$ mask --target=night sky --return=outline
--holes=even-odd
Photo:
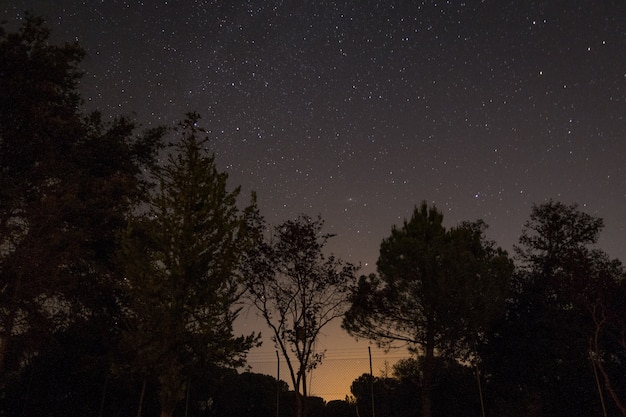
[[[444,212],[445,225],[481,218],[490,226],[488,236],[510,252],[533,205],[550,199],[579,204],[581,209],[606,220],[600,247],[626,262],[626,0],[342,1],[239,1],[0,1],[0,13],[12,23],[28,8],[45,17],[57,42],[78,40],[87,52],[82,90],[86,108],[102,110],[106,116],[134,113],[143,125],[171,124],[190,110],[201,113],[221,169],[229,173],[231,186],[241,185],[244,196],[256,190],[262,212],[273,225],[302,213],[323,216],[327,231],[337,235],[328,246],[340,258],[363,265],[362,273],[374,272],[380,241],[424,199]],[[327,348],[332,369],[342,356],[355,358],[349,337],[330,329],[321,345]],[[349,387],[324,391],[318,387],[318,394],[342,399]],[[266,348],[268,364],[274,351],[268,338]],[[369,369],[358,368],[347,382]]]

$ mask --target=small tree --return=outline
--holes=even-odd
[[[443,216],[435,207],[429,208],[425,201],[400,228],[394,226],[390,237],[382,241],[377,267],[379,275],[361,276],[356,290],[351,297],[352,304],[343,321],[344,328],[353,335],[373,340],[384,347],[396,342],[407,343],[412,351],[423,355],[421,394],[422,416],[432,416],[431,395],[436,353],[457,359],[475,358],[475,344],[497,314],[502,312],[513,265],[507,254],[484,238],[484,222],[464,223],[447,231],[442,224]]]
[[[165,166],[155,172],[159,188],[150,198],[148,211],[133,220],[125,237],[122,256],[126,271],[125,281],[122,288],[127,305],[128,320],[125,335],[126,348],[130,351],[130,367],[157,384],[161,403],[161,417],[171,416],[178,402],[184,398],[185,389],[193,372],[209,364],[226,365],[240,365],[257,339],[254,335],[233,337],[233,323],[240,309],[234,307],[241,294],[239,277],[237,273],[243,251],[252,243],[247,225],[248,219],[256,209],[254,201],[241,214],[236,205],[239,188],[230,193],[226,188],[227,174],[217,172],[213,155],[207,155],[205,145],[207,140],[198,136],[204,131],[197,127],[199,116],[190,113],[181,126],[181,136]]]
[[[272,338],[286,360],[296,397],[298,417],[303,416],[303,403],[302,396],[307,397],[306,375],[322,361],[324,353],[315,351],[315,343],[322,329],[345,312],[348,294],[354,280],[357,267],[349,263],[344,263],[331,255],[326,257],[322,251],[330,235],[320,233],[324,223],[319,216],[316,220],[306,216],[300,216],[295,220],[290,220],[277,227],[269,241],[263,242],[249,253],[245,273],[248,292],[251,301],[272,331]],[[295,354],[295,363],[291,357]]]

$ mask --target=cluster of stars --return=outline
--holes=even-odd
[[[427,1],[392,4],[332,1],[289,3],[250,0],[238,2],[200,1],[182,3],[127,1],[94,3],[63,1],[55,3],[31,0],[4,7],[4,15],[18,18],[26,8],[45,15],[58,40],[78,39],[88,52],[82,89],[88,106],[112,115],[135,112],[143,124],[171,123],[193,109],[203,115],[220,165],[230,174],[232,183],[257,192],[268,220],[276,223],[302,212],[321,215],[343,243],[336,245],[340,256],[374,265],[378,245],[393,223],[407,215],[424,198],[445,208],[450,223],[483,217],[508,250],[514,242],[531,204],[552,197],[589,205],[606,217],[615,214],[618,229],[624,227],[617,215],[625,208],[624,152],[626,76],[624,26],[619,20],[626,6],[611,2],[604,6],[575,1],[565,10],[555,3],[516,0],[475,2]]]

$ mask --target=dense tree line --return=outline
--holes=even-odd
[[[29,15],[16,33],[0,32],[0,238],[0,384],[3,415],[153,415],[170,416],[183,406],[187,412],[209,398],[204,394],[186,402],[193,387],[207,383],[212,370],[244,364],[246,354],[258,341],[257,335],[233,335],[233,324],[238,312],[236,305],[244,288],[238,272],[244,254],[256,239],[249,224],[256,209],[254,201],[241,211],[237,205],[238,189],[228,191],[226,174],[218,172],[198,124],[198,116],[192,113],[176,130],[163,127],[141,131],[134,121],[120,116],[107,123],[99,113],[83,113],[77,87],[81,75],[78,66],[84,54],[79,44],[52,45],[42,20]]]
[[[0,416],[154,416],[277,416],[302,416],[311,417],[376,416],[626,416],[626,276],[622,264],[596,247],[604,222],[572,205],[549,201],[533,206],[512,257],[487,238],[483,221],[467,222],[446,229],[441,211],[423,203],[381,243],[377,273],[355,279],[356,267],[324,253],[323,220],[303,216],[287,221],[269,233],[252,195],[247,206],[239,201],[239,188],[229,188],[227,174],[219,172],[199,116],[191,113],[174,128],[141,129],[133,119],[82,112],[78,86],[83,50],[76,44],[53,45],[42,19],[29,15],[15,33],[0,28]],[[391,376],[362,375],[352,383],[350,399],[326,403],[320,398],[306,396],[306,376],[324,357],[312,348],[322,326],[342,316],[346,331],[384,346],[404,342],[413,356],[395,365]],[[254,304],[274,332],[272,340],[288,358],[292,351],[298,361],[289,367],[295,392],[270,376],[235,371],[246,363],[246,353],[260,342],[257,334],[234,335],[233,324],[244,301]]]
[[[549,201],[533,207],[515,250],[515,268],[505,259],[509,256],[486,242],[476,246],[458,237],[456,228],[446,230],[442,228],[437,210],[424,204],[401,228],[393,227],[391,237],[382,243],[377,275],[362,277],[352,297],[353,304],[344,319],[344,326],[349,332],[367,337],[383,345],[400,340],[416,351],[418,361],[398,363],[394,378],[373,378],[366,374],[353,384],[352,391],[363,411],[358,415],[372,415],[367,384],[373,385],[377,415],[444,416],[448,415],[567,416],[624,416],[626,395],[626,275],[622,264],[595,247],[603,224],[601,219],[580,211],[577,205]],[[445,236],[453,240],[453,258],[446,258],[448,242]],[[477,261],[483,266],[472,270],[469,260]],[[395,256],[389,270],[389,255]],[[397,245],[393,251],[387,250],[391,244]],[[428,343],[441,344],[429,349]]]

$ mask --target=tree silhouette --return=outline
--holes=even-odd
[[[303,401],[301,396],[307,397],[306,375],[323,360],[323,352],[315,351],[315,343],[322,329],[345,312],[348,292],[355,278],[356,266],[342,262],[331,255],[326,257],[323,250],[330,235],[322,234],[323,220],[300,215],[296,220],[290,220],[275,228],[272,236],[249,252],[245,270],[246,283],[251,301],[272,331],[272,338],[286,360],[295,392],[298,417],[303,415]]]
[[[379,275],[362,276],[351,298],[352,304],[343,321],[344,328],[353,335],[373,340],[383,346],[398,342],[407,343],[413,352],[423,355],[421,394],[422,416],[428,417],[432,415],[431,393],[433,385],[433,373],[436,353],[459,359],[475,358],[475,345],[490,323],[503,308],[513,264],[504,251],[497,249],[484,238],[484,223],[464,223],[447,231],[442,224],[443,216],[435,207],[430,207],[424,202],[420,207],[416,207],[410,220],[405,220],[401,228],[393,227],[391,236],[382,242],[377,267]]]
[[[325,404],[324,408],[323,417],[357,417],[355,405],[351,404],[347,401],[343,400],[332,400]]]
[[[211,391],[211,407],[212,415],[236,417],[256,416],[261,417],[277,417],[276,402],[277,394],[282,398],[288,393],[288,386],[286,382],[277,380],[272,376],[248,372],[238,373],[234,370],[223,370],[219,380],[214,382],[214,387]]]
[[[154,161],[163,131],[156,128],[138,136],[135,124],[127,118],[117,118],[109,123],[103,123],[98,113],[83,115],[80,111],[81,100],[76,88],[81,76],[78,66],[85,53],[76,43],[57,46],[50,42],[50,33],[41,19],[27,14],[22,26],[14,34],[0,30],[0,165],[0,386],[6,371],[19,372],[30,356],[52,343],[54,333],[78,320],[93,320],[96,314],[105,322],[117,314],[114,282],[119,278],[114,262],[118,234],[125,224],[127,215],[143,196],[146,185],[141,176],[142,169]]]
[[[133,219],[123,242],[122,255],[126,273],[121,289],[128,304],[125,336],[126,348],[130,351],[130,367],[158,384],[162,417],[171,416],[178,402],[184,398],[186,386],[194,370],[209,365],[236,365],[242,363],[246,353],[257,340],[254,335],[235,337],[232,328],[239,311],[235,304],[241,296],[239,277],[237,273],[242,255],[252,242],[247,227],[248,217],[256,210],[254,200],[241,214],[237,207],[238,188],[231,192],[227,190],[227,175],[217,171],[213,155],[208,155],[205,148],[207,139],[200,137],[203,131],[198,125],[199,115],[191,114],[180,126],[180,134],[166,165],[156,170],[157,190],[151,195],[147,212]]]
[[[576,204],[568,205],[550,200],[540,205],[534,205],[529,219],[525,225],[516,250],[520,263],[506,320],[494,332],[487,355],[494,377],[494,385],[516,394],[509,397],[504,407],[520,402],[517,406],[526,415],[534,412],[555,415],[587,415],[599,412],[603,398],[608,393],[620,413],[624,414],[623,401],[612,386],[623,378],[609,375],[623,375],[626,351],[619,347],[619,335],[623,325],[621,313],[624,273],[621,263],[594,247],[598,240],[603,226],[602,219],[580,211]],[[594,373],[594,369],[604,375],[600,392]]]

